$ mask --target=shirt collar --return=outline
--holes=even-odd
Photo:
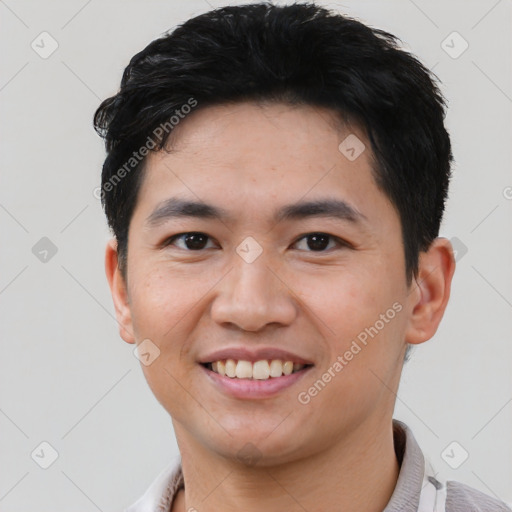
[[[385,508],[383,512],[393,512],[398,511],[405,512],[418,510],[418,508],[424,475],[425,467],[425,460],[423,454],[410,429],[403,423],[397,420],[393,420],[393,435],[396,455],[400,465],[400,470],[396,486],[390,500]]]

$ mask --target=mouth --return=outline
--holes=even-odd
[[[311,364],[305,364],[288,360],[272,359],[270,360],[264,359],[253,362],[247,360],[225,359],[210,362],[200,363],[206,369],[223,377],[227,377],[231,379],[263,381],[282,378],[293,374],[302,373],[314,365]]]
[[[295,362],[289,360],[285,361],[276,359],[268,360],[259,360],[252,362],[245,360],[223,359],[210,362],[203,362],[199,363],[206,378],[218,391],[227,396],[240,400],[252,400],[271,399],[277,397],[281,393],[302,381],[315,365]]]

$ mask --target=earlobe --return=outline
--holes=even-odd
[[[452,279],[455,269],[455,262],[452,245],[449,240],[442,238],[436,238],[427,251],[420,253],[418,274],[413,285],[416,289],[416,293],[411,292],[410,297],[414,301],[411,305],[411,312],[405,338],[406,343],[419,344],[432,338],[437,330],[445,311],[449,299]]]
[[[135,343],[135,338],[133,332],[133,327],[126,284],[118,265],[117,241],[113,237],[107,244],[105,254],[105,270],[115,308],[116,317],[119,327],[119,332],[122,339],[128,343]]]

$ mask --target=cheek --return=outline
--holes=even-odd
[[[373,270],[366,269],[360,272],[333,273],[325,282],[311,282],[308,288],[311,292],[307,300],[307,305],[321,321],[315,322],[323,337],[326,357],[322,364],[322,371],[327,371],[341,356],[343,368],[339,373],[331,369],[337,376],[333,389],[339,386],[353,390],[357,397],[357,389],[365,379],[373,378],[367,368],[381,368],[385,373],[394,365],[401,349],[405,322],[405,313],[403,305],[403,294],[383,270],[376,265]]]
[[[192,325],[198,322],[197,316],[199,309],[195,307],[203,294],[198,287],[190,287],[190,280],[177,278],[177,272],[140,266],[131,276],[131,311],[135,335],[138,343],[148,339],[157,346],[158,356],[148,365],[141,363],[141,368],[148,384],[156,398],[167,411],[187,410],[187,394],[183,388],[192,364],[187,357],[187,339]]]
[[[192,311],[202,296],[201,291],[196,286],[190,287],[190,280],[177,277],[176,273],[171,270],[163,271],[159,269],[145,269],[141,267],[139,272],[133,273],[130,289],[132,318],[137,338],[144,337],[162,341],[172,335],[176,325]]]
[[[368,325],[379,318],[379,314],[387,309],[391,293],[385,289],[386,283],[378,281],[379,271],[374,272],[337,271],[335,270],[321,277],[315,275],[305,279],[295,280],[295,282],[302,281],[302,290],[299,295],[309,309],[313,311],[322,322],[319,324],[330,338],[334,337],[341,342],[355,336]]]

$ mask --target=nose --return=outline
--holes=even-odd
[[[261,256],[250,264],[240,258],[234,260],[234,267],[217,286],[218,292],[212,305],[211,311],[212,319],[220,325],[226,326],[230,324],[235,326],[242,330],[256,332],[261,330],[268,324],[291,325],[297,314],[297,304],[291,287],[292,283],[288,283],[272,268],[268,264],[267,260]]]

